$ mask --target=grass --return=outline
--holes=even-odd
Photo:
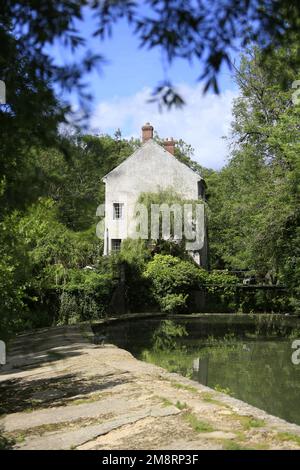
[[[99,424],[105,421],[105,419],[108,419],[109,415],[105,417],[97,418],[80,418],[74,421],[68,421],[56,423],[51,423],[33,427],[25,430],[20,430],[12,432],[6,434],[6,442],[19,443],[23,443],[26,437],[35,436],[41,436],[47,433],[56,432],[64,430],[68,430],[80,427],[88,426],[94,424]],[[1,435],[0,437],[0,450],[1,448]]]
[[[282,442],[287,442],[285,441],[293,442],[297,443],[300,447],[300,436],[291,433],[285,432],[279,432],[276,436],[277,439]]]
[[[177,401],[175,405],[178,409],[183,410],[188,408],[188,406],[184,401],[183,403],[179,401]]]
[[[230,415],[229,414],[228,418],[239,422],[243,428],[244,431],[251,430],[249,429],[262,427],[265,425],[265,421],[261,419],[257,419],[252,416],[246,415],[240,415],[236,413],[234,413]]]
[[[244,446],[243,446],[237,442],[233,440],[226,440],[228,441],[224,441],[223,445],[223,449],[226,450],[249,450],[249,448]]]
[[[213,432],[214,428],[208,423],[204,421],[198,419],[194,414],[190,412],[186,412],[184,416],[185,419],[195,432],[199,433],[208,432]]]
[[[218,392],[223,393],[230,396],[233,396],[233,392],[229,389],[231,388],[226,387],[224,388],[222,387],[218,384],[216,384],[213,388]]]
[[[8,437],[13,440],[17,443],[21,443],[24,442],[25,438],[32,435],[37,435],[41,436],[46,433],[49,432],[58,431],[62,429],[64,429],[68,426],[69,422],[64,422],[62,423],[56,423],[46,424],[38,426],[24,430],[20,430],[8,433]]]
[[[236,440],[223,440],[222,446],[223,445],[223,450],[266,450],[270,449],[268,444],[264,442],[260,443],[256,443],[250,447],[242,445],[241,443]]]
[[[173,405],[173,403],[168,399],[164,397],[159,397],[163,404],[163,407],[168,407]]]
[[[14,445],[16,442],[16,440],[8,436],[4,435],[0,432],[0,450],[7,450],[12,449]]]
[[[73,405],[78,405],[90,403],[97,401],[99,401],[104,398],[102,393],[93,393],[93,394],[89,396],[86,398],[70,399],[68,400],[68,404]]]
[[[222,402],[222,401],[215,399],[211,393],[207,392],[202,392],[200,396],[203,401],[217,405],[222,407],[229,408],[230,410],[230,406],[227,404]]]
[[[254,428],[259,428],[264,426],[265,425],[265,421],[260,419],[253,418],[252,416],[248,416],[236,415],[236,417],[240,422],[244,429],[244,430],[248,430]]]
[[[180,389],[188,391],[194,393],[198,393],[198,389],[195,387],[188,385],[183,384],[178,382],[171,382],[172,387],[177,388],[175,389]]]
[[[245,427],[246,429],[255,428],[259,428],[264,426],[265,425],[265,421],[260,419],[250,418],[249,418],[248,422],[245,423]]]

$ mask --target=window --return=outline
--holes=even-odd
[[[199,181],[198,184],[198,197],[199,199],[203,199],[204,201],[205,197],[205,185],[203,181]]]
[[[121,203],[114,203],[113,206],[113,219],[122,219],[123,213],[123,204]]]
[[[111,242],[111,248],[112,252],[116,252],[120,251],[121,245],[121,239],[112,239]]]

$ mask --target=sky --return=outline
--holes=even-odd
[[[182,60],[177,60],[170,68],[166,67],[160,50],[149,50],[139,48],[138,40],[124,21],[119,22],[114,30],[113,36],[103,42],[96,38],[90,39],[90,34],[93,29],[93,21],[88,16],[81,30],[82,35],[87,38],[89,47],[95,52],[102,54],[107,60],[100,73],[95,71],[86,78],[93,96],[90,129],[95,134],[107,133],[113,135],[116,130],[120,128],[123,138],[140,137],[142,124],[150,122],[161,138],[171,137],[183,140],[194,148],[194,159],[205,167],[219,169],[225,164],[228,157],[228,145],[224,137],[228,134],[232,117],[231,112],[233,99],[238,96],[238,91],[229,71],[224,69],[219,77],[220,94],[216,95],[212,92],[207,92],[204,96],[202,90],[203,84],[196,81],[201,71],[199,64],[190,64]],[[162,79],[170,78],[177,88],[185,102],[184,108],[159,111],[158,104],[147,102],[153,89]],[[51,50],[57,62],[63,62],[71,56],[61,46],[57,45]]]

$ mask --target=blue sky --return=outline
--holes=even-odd
[[[85,78],[93,95],[91,122],[91,130],[96,133],[112,133],[119,127],[124,137],[139,137],[141,126],[147,121],[151,122],[161,137],[182,138],[195,149],[195,158],[200,164],[217,169],[223,165],[228,153],[225,140],[221,138],[228,133],[231,117],[232,100],[237,96],[237,90],[229,70],[224,70],[219,77],[221,94],[217,96],[210,92],[203,96],[202,84],[196,81],[201,72],[200,64],[190,64],[182,60],[176,60],[171,67],[166,67],[160,49],[150,50],[139,48],[138,40],[133,34],[125,21],[120,21],[116,26],[112,37],[102,42],[97,38],[90,38],[90,34],[93,29],[93,21],[88,14],[81,30],[82,35],[87,38],[89,47],[95,52],[102,54],[108,62],[103,68],[101,74],[95,71]],[[178,87],[186,103],[185,109],[159,112],[157,105],[147,103],[152,90],[161,80],[169,77]],[[64,62],[71,58],[70,53],[57,44],[51,51],[57,62]],[[75,102],[75,96],[71,97]]]

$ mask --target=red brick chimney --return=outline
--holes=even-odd
[[[144,143],[148,141],[148,140],[153,138],[153,131],[154,129],[152,125],[148,122],[142,127],[142,142]]]
[[[165,150],[166,150],[173,155],[174,155],[175,151],[175,142],[172,136],[169,140],[168,137],[164,142],[164,146]]]

